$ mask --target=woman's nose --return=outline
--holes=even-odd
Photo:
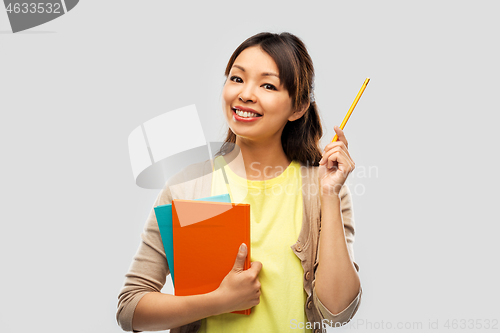
[[[256,97],[252,86],[247,84],[243,87],[238,97],[242,102],[254,102],[256,101]]]

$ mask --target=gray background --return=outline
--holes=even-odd
[[[333,137],[333,126],[340,123],[366,76],[372,79],[345,130],[357,168],[349,180],[354,195],[354,205],[357,230],[355,252],[365,296],[355,320],[371,322],[373,329],[360,326],[341,330],[380,331],[380,325],[421,322],[425,333],[429,322],[438,320],[441,330],[447,319],[499,319],[498,215],[494,205],[498,205],[497,143],[499,74],[498,1],[355,1],[338,3],[290,1],[213,2],[115,1],[83,1],[66,15],[24,33],[11,34],[5,10],[0,10],[1,207],[0,220],[1,286],[0,325],[2,332],[121,332],[114,319],[118,292],[140,240],[140,232],[158,191],[138,188],[133,181],[126,142],[130,132],[142,123],[164,112],[195,103],[208,141],[218,141],[226,131],[220,105],[224,67],[232,51],[248,36],[263,31],[291,31],[304,40],[316,65],[316,95],[325,127],[324,144]],[[372,175],[360,173],[372,166]]]

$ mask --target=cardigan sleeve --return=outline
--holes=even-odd
[[[313,294],[313,303],[321,316],[321,320],[326,322],[331,326],[335,327],[343,325],[350,321],[354,316],[358,309],[360,304],[362,292],[361,286],[357,295],[352,301],[344,310],[337,314],[331,313],[322,303],[317,296],[315,288],[315,279],[312,284]],[[357,271],[359,271],[359,267],[354,258],[354,252],[353,248],[355,232],[355,227],[352,206],[352,197],[348,186],[344,185],[340,191],[341,205],[341,212],[348,251],[351,259]],[[317,266],[317,262],[314,268],[315,270]]]
[[[171,203],[172,198],[168,185],[159,194],[150,212],[141,236],[141,241],[128,271],[125,276],[124,284],[118,296],[118,306],[116,315],[116,319],[121,328],[125,331],[133,331],[132,322],[135,309],[138,303],[145,294],[152,292],[160,292],[166,281],[166,276],[170,273],[154,209],[157,206]]]

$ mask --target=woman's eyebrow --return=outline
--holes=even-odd
[[[260,75],[262,76],[274,76],[278,78],[279,80],[279,75],[275,73],[271,72],[265,72]],[[233,67],[235,67],[243,71],[244,73],[245,71],[245,69],[241,66],[237,65],[233,65]]]

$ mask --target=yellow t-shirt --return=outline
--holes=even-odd
[[[227,165],[223,157],[219,156],[214,161],[216,168],[212,180],[212,195],[228,193],[222,173],[219,167],[224,167],[230,186],[232,202],[250,203],[251,211],[251,261],[260,261],[263,266],[259,274],[259,280],[261,284],[261,293],[260,302],[257,306],[253,307],[250,315],[228,313],[203,319],[200,333],[289,332],[298,332],[297,323],[306,323],[307,319],[304,307],[307,296],[303,287],[303,269],[299,260],[293,252],[290,246],[297,241],[302,226],[303,212],[303,204],[301,186],[300,164],[294,161],[278,176],[268,180],[258,181],[250,181],[236,175]]]

